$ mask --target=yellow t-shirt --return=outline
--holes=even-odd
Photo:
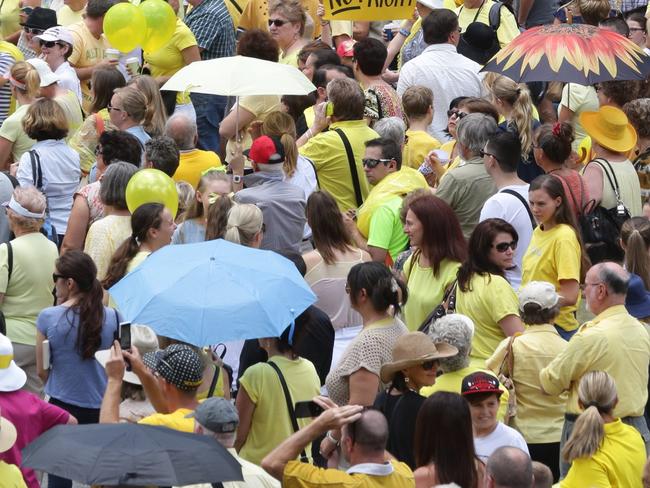
[[[58,23],[62,26],[69,26],[83,21],[85,12],[86,11],[85,7],[78,11],[74,11],[67,5],[65,5],[57,11],[57,19]]]
[[[2,486],[5,488],[27,488],[20,470],[17,466],[13,464],[9,464],[4,461],[0,460],[0,480],[2,480]]]
[[[407,130],[405,134],[407,139],[403,149],[402,164],[406,165],[417,170],[425,159],[431,150],[439,149],[441,146],[440,142],[425,131]]]
[[[437,377],[434,384],[420,389],[420,394],[426,397],[430,396],[434,393],[439,391],[455,393],[461,394],[462,381],[465,377],[479,371],[487,372],[493,375],[493,372],[483,368],[470,365],[462,369],[450,372],[446,372]],[[501,388],[504,392],[500,398],[500,405],[497,414],[497,420],[502,421],[504,420],[508,405],[509,393],[503,384],[500,383]]]
[[[248,435],[239,453],[242,458],[259,465],[266,455],[294,432],[289,415],[285,398],[279,378],[275,370],[269,365],[265,363],[259,363],[248,368],[240,379],[240,386],[244,389],[255,405],[250,428]],[[320,380],[312,363],[304,358],[291,360],[282,356],[277,355],[270,358],[280,369],[286,381],[293,402],[308,401],[320,393]],[[301,428],[309,424],[310,418],[298,419],[298,423]],[[306,452],[309,457],[312,451],[307,446]]]
[[[270,112],[281,110],[280,95],[253,95],[241,97],[239,103],[240,109],[246,110],[254,115],[254,120],[263,122]],[[252,143],[252,139],[248,130],[248,126],[240,126],[239,129],[242,134],[242,150],[250,149]],[[226,162],[230,161],[234,148],[234,138],[228,141],[226,148]],[[237,111],[236,104],[231,111]]]
[[[241,14],[237,20],[233,15],[233,21],[236,27],[240,27],[245,30],[259,29],[264,31],[268,30],[268,0],[248,0]],[[318,6],[318,0],[300,0],[307,13],[312,19],[314,24],[314,28],[313,39],[319,38],[321,32],[321,28],[319,20],[316,14]],[[229,9],[233,8],[227,4],[232,0],[227,0],[226,5]]]
[[[282,64],[290,65],[296,67],[297,69],[298,65],[298,56],[300,52],[300,50],[294,50],[293,52],[285,56],[281,55],[279,61]]]
[[[545,281],[553,284],[559,292],[560,280],[573,280],[580,282],[581,249],[573,228],[565,224],[558,224],[546,232],[539,226],[534,230],[531,241],[522,261],[522,286],[532,281]],[[574,314],[580,302],[580,293],[576,305],[561,308],[560,313],[555,322],[559,326],[568,331],[575,330],[579,325]]]
[[[412,331],[416,331],[427,316],[441,303],[445,290],[456,278],[460,263],[445,259],[441,262],[437,276],[433,272],[433,267],[422,268],[417,261],[414,262],[412,254],[404,264],[404,275],[406,279],[409,293],[408,299],[404,307],[404,314],[405,325]]]
[[[28,104],[19,106],[14,113],[7,117],[0,127],[0,137],[1,137],[13,143],[12,152],[12,157],[14,162],[18,162],[23,154],[32,148],[36,141],[27,136],[22,126],[22,121],[25,116],[29,106]]]
[[[565,479],[561,481],[559,487],[564,488],[611,487],[642,488],[642,475],[646,459],[646,452],[642,437],[635,428],[623,423],[619,418],[612,422],[604,424],[605,435],[600,447],[593,456],[573,460],[571,467]]]
[[[0,30],[1,38],[3,39],[20,30],[21,28],[19,21],[19,10],[22,3],[18,0],[4,0],[0,9]]]
[[[141,424],[166,427],[177,431],[193,433],[194,429],[194,418],[185,418],[188,414],[192,413],[192,409],[180,408],[173,412],[174,413],[166,414],[156,413],[140,420],[138,423]]]
[[[498,322],[508,316],[512,315],[519,316],[519,303],[516,293],[506,279],[500,276],[490,274],[480,275],[476,272],[470,281],[470,291],[464,292],[458,287],[456,301],[456,313],[467,315],[475,323],[475,331],[472,342],[472,349],[470,355],[471,363],[479,367],[485,367],[485,360],[491,356],[505,336]]]
[[[468,8],[464,5],[456,9],[458,16],[459,26],[464,33],[468,26],[474,21],[489,25],[489,13],[494,1],[492,0],[487,0],[482,6],[479,13],[479,7],[475,8]],[[502,7],[500,10],[500,24],[497,33],[498,40],[501,48],[505,47],[509,43],[520,34],[518,27],[517,22],[512,13],[506,8]]]
[[[221,167],[222,163],[218,155],[211,151],[206,151],[198,149],[188,151],[181,151],[179,165],[173,176],[174,181],[185,181],[189,183],[196,189],[200,180],[202,172],[214,167]]]
[[[192,32],[183,21],[177,18],[175,31],[170,41],[158,50],[150,53],[144,51],[144,59],[150,70],[152,77],[172,76],[178,71],[186,65],[181,51],[198,44]],[[184,104],[189,103],[189,95],[179,91],[177,98],[177,104]]]
[[[363,472],[355,472],[349,473],[343,470],[335,469],[325,469],[296,461],[289,461],[283,473],[282,486],[286,488],[308,488],[317,486],[335,488],[411,488],[415,487],[414,476],[410,468],[404,463],[391,459],[393,469],[391,473],[386,475],[370,475]]]
[[[114,215],[109,215],[98,220],[91,225],[88,231],[85,242],[84,250],[93,260],[97,268],[97,279],[101,281],[104,279],[110,263],[111,258],[116,250],[132,233],[130,216]]]
[[[84,21],[69,26],[68,28],[73,38],[73,51],[68,61],[73,67],[80,68],[84,68],[93,66],[104,59],[104,50],[111,47],[104,35],[102,34],[99,39],[95,38],[89,30]],[[81,87],[84,113],[89,113],[92,102],[92,97],[90,89],[90,79],[81,81]]]

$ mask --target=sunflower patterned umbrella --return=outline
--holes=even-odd
[[[556,24],[533,28],[524,32],[499,51],[484,67],[482,71],[496,72],[519,82],[546,81],[557,81],[591,85],[600,82],[612,80],[644,80],[650,75],[650,57],[639,47],[630,40],[614,32],[588,25],[578,24]]]

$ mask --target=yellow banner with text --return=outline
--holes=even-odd
[[[325,12],[324,19],[331,20],[348,20],[365,21],[388,20],[394,20],[411,18],[416,4],[416,0],[324,0],[324,4]]]

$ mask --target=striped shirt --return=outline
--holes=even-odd
[[[198,46],[201,51],[201,59],[206,60],[235,55],[235,33],[232,19],[223,0],[204,0],[198,6],[194,7],[191,11],[185,18],[185,22],[195,36]]]
[[[9,114],[11,103],[11,87],[10,83],[4,83],[0,88],[0,126]],[[0,74],[4,75],[9,73],[11,68],[15,62],[15,59],[10,55],[6,53],[0,53]]]

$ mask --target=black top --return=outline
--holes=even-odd
[[[381,392],[377,397],[374,403],[374,407],[380,410],[386,416],[389,427],[389,436],[387,450],[400,461],[409,465],[412,470],[416,469],[414,451],[414,438],[416,421],[419,410],[426,398],[413,391],[409,390],[405,393],[400,395],[392,395],[385,391]]]
[[[310,306],[295,319],[297,323],[303,321],[304,330],[295,348],[295,352],[301,357],[307,359],[313,363],[322,385],[324,384],[331,365],[334,342],[334,330],[328,315],[315,306]],[[250,339],[245,341],[240,357],[238,378],[242,377],[247,368],[260,362],[266,362],[268,358],[266,352],[260,347],[257,339]]]

